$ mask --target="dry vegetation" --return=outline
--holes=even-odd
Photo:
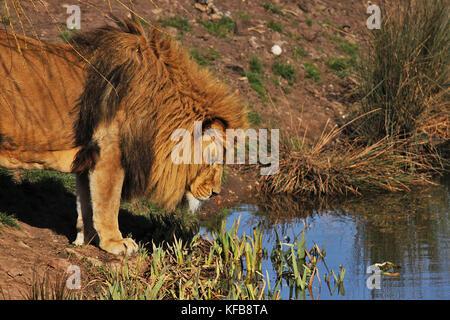
[[[414,186],[433,183],[433,175],[448,171],[448,151],[450,110],[448,100],[448,78],[449,45],[448,20],[449,8],[445,1],[408,1],[407,6],[391,5],[384,9],[390,14],[383,22],[381,29],[369,34],[367,55],[361,60],[357,69],[359,84],[357,90],[360,97],[353,110],[353,120],[343,126],[324,131],[319,140],[313,146],[307,146],[300,137],[287,137],[283,142],[280,158],[280,171],[277,175],[261,177],[263,193],[284,193],[303,197],[334,196],[382,191],[407,191]],[[339,144],[334,143],[339,136],[344,142]]]

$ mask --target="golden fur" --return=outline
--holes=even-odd
[[[96,231],[99,237],[101,248],[112,253],[133,253],[138,248],[132,239],[123,239],[118,227],[117,217],[121,198],[147,197],[172,211],[186,192],[200,200],[220,191],[221,165],[195,164],[173,164],[170,153],[178,141],[171,141],[171,134],[180,127],[193,133],[194,121],[202,121],[204,130],[216,126],[222,130],[247,127],[246,116],[236,97],[212,77],[208,71],[199,68],[173,40],[163,35],[156,28],[151,28],[146,35],[141,25],[131,19],[116,21],[117,26],[109,26],[78,35],[70,44],[42,43],[28,38],[0,32],[0,79],[7,79],[0,82],[0,167],[47,169],[77,173],[78,234],[75,243],[80,244],[88,242]],[[21,52],[16,49],[19,44]]]

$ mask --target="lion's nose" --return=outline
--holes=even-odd
[[[212,191],[211,196],[212,197],[216,196],[220,193],[213,191]]]

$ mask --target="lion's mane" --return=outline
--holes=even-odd
[[[85,170],[94,164],[100,150],[92,138],[98,125],[119,121],[122,164],[125,171],[125,179],[123,189],[123,198],[150,196],[155,202],[172,209],[181,199],[187,187],[205,165],[176,165],[171,160],[171,151],[178,142],[170,140],[172,134],[178,127],[193,131],[194,121],[202,121],[204,126],[216,120],[222,121],[226,129],[247,127],[246,115],[237,97],[225,86],[212,77],[209,71],[200,68],[175,41],[155,27],[150,27],[147,34],[141,24],[132,19],[116,20],[116,26],[108,26],[75,36],[71,43],[86,63],[86,80],[85,87],[75,111],[79,116],[74,125],[77,146],[83,146],[74,162],[73,171],[77,172]]]

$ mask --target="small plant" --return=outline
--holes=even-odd
[[[332,57],[334,58],[329,58],[325,63],[330,69],[334,71],[339,72],[343,71],[348,68],[348,64],[346,59],[341,58],[337,57]]]
[[[63,42],[68,43],[72,37],[78,33],[79,33],[79,30],[75,29],[70,29],[65,25],[61,25],[60,32],[60,33],[58,36]]]
[[[176,28],[178,30],[180,34],[184,34],[185,32],[189,32],[192,30],[189,24],[188,19],[184,18],[176,17],[171,17],[167,19],[159,19],[158,22],[162,25],[167,27],[168,26]]]
[[[264,89],[263,80],[261,77],[264,75],[264,71],[262,63],[258,57],[254,56],[252,56],[249,62],[249,67],[250,71],[246,72],[245,74],[252,89],[256,91],[260,96],[263,101],[267,101],[266,90]]]
[[[15,217],[2,212],[0,212],[0,229],[4,226],[8,226],[18,228],[16,229],[21,229],[21,228],[17,221]]]
[[[192,49],[190,52],[191,57],[200,65],[203,66],[208,66],[213,64],[216,59],[220,57],[220,53],[212,49],[207,49],[205,53],[202,53],[200,50],[196,49]]]
[[[320,72],[313,64],[309,63],[304,63],[304,65],[306,73],[305,77],[311,79],[312,79],[316,82],[319,82],[320,80]]]
[[[250,124],[256,127],[260,125],[262,121],[262,116],[255,112],[249,112],[248,115],[248,117]]]
[[[282,243],[277,233],[275,233],[276,237],[276,244],[270,256],[271,261],[273,266],[276,271],[277,275],[276,287],[280,286],[284,279],[290,289],[290,299],[295,298],[305,298],[306,288],[312,296],[311,291],[314,279],[318,279],[320,287],[321,285],[318,270],[318,265],[322,260],[324,264],[325,253],[325,249],[319,249],[316,243],[309,251],[306,247],[306,243],[305,230],[301,234],[297,235],[292,243]],[[345,274],[345,269],[341,268],[340,276],[336,282],[336,287],[340,289],[341,294],[344,291],[343,282]],[[330,280],[325,281],[330,289]],[[331,274],[335,275],[332,269]]]
[[[259,74],[263,74],[264,72],[262,63],[258,57],[254,56],[252,56],[249,63],[249,67],[251,72]]]
[[[252,89],[256,91],[260,96],[263,101],[267,101],[267,99],[266,92],[263,85],[263,80],[261,79],[259,74],[250,71],[245,73],[245,74]]]
[[[241,19],[243,21],[249,21],[250,17],[249,13],[247,12],[240,12],[238,15],[239,19]]]
[[[305,21],[308,26],[312,26],[313,23],[312,19],[306,19]]]
[[[271,20],[267,23],[267,27],[277,32],[282,33],[283,31],[283,27],[281,23],[273,20]]]
[[[0,11],[0,24],[9,25],[11,21],[11,19],[8,15],[3,13],[3,12]]]
[[[272,13],[277,14],[282,16],[286,16],[285,15],[281,8],[277,6],[273,3],[270,1],[265,1],[262,6],[264,9]]]
[[[347,61],[349,65],[353,66],[352,67],[356,66],[356,63],[358,58],[360,54],[359,49],[359,45],[355,43],[353,43],[335,36],[333,36],[329,37],[329,39],[337,44],[338,48],[340,48],[348,57]]]
[[[220,38],[224,38],[231,32],[235,32],[237,27],[236,23],[230,18],[226,17],[222,17],[220,20],[216,21],[207,21],[199,20],[198,22],[205,27],[205,28],[208,32],[209,33],[215,36]]]
[[[297,46],[293,48],[292,53],[292,57],[297,60],[306,56],[306,51],[304,47],[300,46]]]
[[[275,61],[275,62],[272,67],[272,71],[277,75],[281,76],[283,79],[287,80],[290,85],[293,85],[296,80],[296,71],[294,67],[288,63],[287,62]]]
[[[340,42],[340,48],[348,55],[352,58],[354,59],[358,56],[359,52],[359,47],[358,45],[345,40],[344,40]]]
[[[348,70],[352,68],[352,65],[349,59],[338,57],[332,57],[334,58],[329,58],[325,63],[330,69],[337,73],[337,74],[340,78],[344,78],[348,73]]]

